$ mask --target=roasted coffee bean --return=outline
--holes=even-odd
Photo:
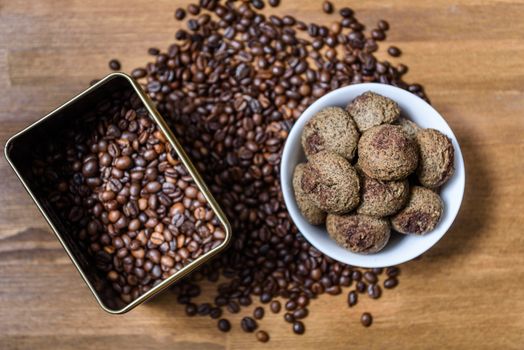
[[[294,319],[301,319],[307,317],[308,313],[308,309],[304,308],[301,308],[294,311],[293,314]]]
[[[350,291],[348,294],[348,300],[347,298],[348,304],[348,306],[351,307],[357,304],[358,300],[358,294],[354,291]]]
[[[227,308],[230,313],[238,313],[240,311],[240,307],[238,303],[234,301],[231,301],[227,304]]]
[[[246,332],[250,332],[248,333],[254,332],[257,328],[258,326],[256,322],[253,318],[249,317],[243,317],[241,321],[241,328]]]
[[[269,5],[273,7],[275,7],[279,6],[280,2],[280,0],[268,0]]]
[[[398,280],[394,277],[390,277],[385,280],[383,284],[384,288],[390,289],[395,288],[398,284]]]
[[[305,328],[304,324],[300,321],[295,321],[293,324],[293,331],[294,333],[299,335],[304,334],[305,330]]]
[[[364,274],[364,279],[369,283],[376,283],[377,281],[377,275],[376,277],[375,273],[368,271],[367,270]]]
[[[286,310],[291,311],[295,310],[297,307],[297,305],[296,301],[292,300],[290,300],[286,302],[285,306]]]
[[[383,31],[387,31],[389,28],[389,23],[387,21],[383,20],[379,20],[377,24],[378,28]]]
[[[121,64],[118,60],[114,59],[113,59],[109,61],[109,68],[112,70],[117,71],[121,69]]]
[[[210,310],[209,314],[211,318],[216,319],[220,318],[222,315],[222,309],[218,308],[219,307],[215,307]]]
[[[225,319],[220,319],[217,324],[218,325],[218,329],[223,332],[229,332],[231,328],[231,324],[229,320]]]
[[[328,14],[334,13],[333,12],[334,8],[332,3],[329,1],[324,1],[322,7],[323,11]]]
[[[369,327],[372,323],[372,316],[370,313],[366,312],[361,315],[361,324],[365,327]]]
[[[281,309],[281,303],[279,301],[275,300],[271,302],[270,306],[270,310],[274,313],[279,313]]]
[[[286,313],[285,313],[284,317],[285,321],[289,323],[293,323],[295,320],[295,319],[292,313],[288,312]]]
[[[180,8],[177,8],[175,12],[175,19],[179,20],[179,21],[183,20],[186,16],[186,11],[184,9]]]
[[[265,313],[263,308],[262,307],[258,307],[254,309],[253,316],[256,320],[259,320],[263,318]]]
[[[389,267],[386,269],[386,273],[388,277],[394,277],[398,276],[400,272],[399,268],[395,267]]]
[[[370,297],[374,299],[378,299],[381,295],[381,289],[379,285],[375,284],[370,284],[369,286],[368,284],[367,292]]]
[[[186,315],[191,316],[193,316],[197,314],[197,307],[196,305],[192,303],[187,303],[185,309]]]
[[[364,293],[366,290],[366,285],[363,281],[359,281],[356,286],[356,290],[360,293]]]
[[[387,51],[389,55],[395,57],[399,57],[401,54],[401,52],[399,48],[395,46],[390,46]]]
[[[256,336],[257,340],[264,343],[268,342],[270,338],[268,333],[262,330],[256,332]]]

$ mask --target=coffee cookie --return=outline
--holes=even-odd
[[[304,192],[301,187],[301,180],[305,166],[305,162],[297,165],[294,171],[293,178],[293,187],[297,204],[301,212],[304,217],[310,224],[315,225],[319,225],[324,223],[327,214],[314,205],[312,201],[308,198]]]
[[[370,91],[368,91],[357,97],[346,107],[346,109],[354,120],[360,132],[363,132],[375,126],[391,123],[398,119],[400,115],[400,108],[396,102],[388,98]]]
[[[369,177],[364,174],[361,174],[361,203],[357,209],[357,213],[362,214],[379,217],[389,216],[395,213],[403,207],[407,200],[409,193],[409,185],[407,180],[393,181],[383,181],[374,179]]]
[[[345,213],[355,208],[360,203],[360,180],[355,169],[349,163],[346,159],[334,153],[326,151],[322,151],[311,156],[309,162],[305,165],[301,179],[301,187],[305,194],[312,200],[314,205],[320,209],[329,213]]]
[[[357,214],[345,215],[338,215],[328,214],[326,222],[327,230],[330,236],[341,246],[353,252],[364,254],[375,253],[384,248],[390,237],[390,227],[388,221],[385,219],[364,215]]]
[[[426,188],[419,186],[415,186],[411,188],[409,199],[406,206],[391,218],[391,223],[394,230],[406,234],[411,234],[422,235],[434,229],[438,223],[443,213],[443,203],[438,194]]]
[[[320,111],[311,119],[305,124],[301,140],[304,151],[307,157],[324,150],[334,152],[347,159],[352,160],[355,154],[360,135],[358,131],[355,123],[347,111],[339,107],[327,107]]]
[[[420,182],[423,186],[430,188],[437,188],[443,185],[454,174],[454,149],[451,140],[445,135],[439,131],[434,129],[425,129],[417,133],[416,139],[419,149],[419,162],[417,170],[417,175]]]
[[[416,142],[410,139],[400,126],[394,125],[381,125],[372,128],[363,133],[359,141],[358,148],[358,163],[362,170],[370,177],[384,181],[404,179],[416,169],[418,161],[418,152]]]

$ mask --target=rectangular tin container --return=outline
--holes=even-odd
[[[112,73],[103,79],[42,118],[11,137],[7,142],[4,148],[5,156],[8,162],[41,212],[101,307],[106,311],[112,314],[120,314],[125,313],[148,300],[178,281],[225,249],[231,238],[231,227],[229,221],[203,181],[201,177],[163,118],[158,112],[149,97],[145,94],[140,85],[129,76],[122,73]],[[31,148],[38,146],[38,140],[47,137],[55,130],[59,128],[60,122],[68,118],[74,118],[82,115],[85,110],[93,107],[100,99],[108,96],[113,91],[125,87],[130,87],[137,93],[150,116],[162,131],[184,165],[205,197],[224,229],[226,236],[223,242],[216,248],[199,257],[153,288],[128,304],[122,302],[105,279],[101,277],[94,266],[90,264],[86,253],[79,248],[65,226],[51,208],[45,198],[40,198],[31,181]]]

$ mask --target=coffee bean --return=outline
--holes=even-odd
[[[280,0],[268,0],[269,5],[273,7],[275,7],[279,6],[280,2]]]
[[[294,333],[299,335],[304,334],[305,330],[305,328],[304,324],[300,321],[295,321],[293,324],[293,331]]]
[[[386,269],[386,273],[388,277],[395,277],[399,275],[400,271],[397,267],[389,267]]]
[[[377,276],[372,272],[368,271],[364,273],[364,278],[367,282],[372,283],[376,283],[377,281]]]
[[[279,301],[275,300],[271,302],[270,306],[270,310],[274,313],[279,313],[281,309],[281,303]]]
[[[177,8],[175,12],[175,19],[179,20],[179,21],[183,20],[186,16],[186,11],[184,9],[180,8]]]
[[[361,315],[361,322],[364,327],[369,327],[372,323],[372,316],[370,313],[366,312]]]
[[[246,332],[250,332],[248,333],[254,332],[257,328],[258,326],[256,322],[253,318],[249,317],[243,317],[241,321],[241,328]]]
[[[398,284],[398,280],[394,277],[390,277],[385,280],[383,284],[384,288],[390,289],[395,288]]]
[[[366,290],[366,284],[364,282],[360,281],[359,281],[356,286],[356,290],[360,293],[364,293]]]
[[[211,318],[216,319],[220,318],[222,315],[222,309],[218,308],[219,307],[215,307],[210,310],[209,314]]]
[[[220,319],[217,324],[218,325],[218,329],[223,332],[229,332],[231,328],[231,326],[230,322],[226,319]]]
[[[348,294],[348,300],[347,298],[348,304],[348,306],[351,307],[357,304],[358,300],[358,294],[354,291],[350,291]]]
[[[292,313],[288,312],[286,313],[285,313],[284,317],[285,321],[289,323],[293,323],[295,320],[295,319]]]
[[[308,309],[304,308],[301,308],[294,311],[293,314],[294,319],[301,319],[307,317],[308,313]]]
[[[256,307],[253,313],[253,317],[257,320],[259,320],[263,318],[264,316],[264,309],[261,307]]]
[[[186,315],[191,316],[195,316],[197,313],[197,307],[196,305],[192,303],[187,303],[185,309]]]
[[[387,31],[389,28],[389,23],[387,21],[383,20],[379,20],[377,24],[378,28],[383,31]]]
[[[323,11],[328,14],[329,14],[333,13],[334,7],[333,9],[333,4],[329,1],[324,1],[322,7]]]
[[[117,71],[121,69],[121,64],[118,60],[114,59],[113,59],[109,61],[109,68],[112,70]]]
[[[286,310],[291,311],[295,310],[297,307],[297,305],[296,301],[292,300],[290,300],[286,302],[285,306]]]
[[[374,299],[378,299],[381,295],[381,287],[376,284],[370,284],[369,286],[368,284],[367,292],[370,297]]]
[[[238,313],[240,310],[240,306],[235,301],[231,301],[227,304],[227,308],[230,313]]]
[[[399,57],[401,54],[401,52],[399,48],[395,46],[390,46],[387,51],[389,55],[395,57]]]
[[[256,336],[257,340],[264,343],[268,342],[270,338],[268,333],[262,330],[256,332]]]

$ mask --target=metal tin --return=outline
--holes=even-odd
[[[11,137],[7,142],[4,149],[6,159],[43,215],[91,291],[102,308],[110,314],[120,314],[125,313],[153,297],[200,266],[221,251],[225,249],[231,238],[231,226],[226,216],[212,195],[196,169],[163,118],[158,112],[149,97],[145,94],[140,85],[129,76],[122,73],[112,73],[103,79],[42,118]],[[37,145],[38,136],[46,134],[45,130],[51,130],[65,118],[77,117],[76,112],[82,113],[84,106],[94,106],[98,98],[126,85],[135,91],[148,111],[150,116],[162,131],[193,178],[198,188],[202,192],[224,229],[226,236],[223,242],[219,246],[196,259],[150,290],[128,304],[118,303],[118,296],[111,296],[112,291],[105,279],[99,276],[94,266],[88,262],[85,252],[81,251],[75,244],[75,240],[66,232],[66,228],[59,218],[53,212],[44,198],[40,198],[33,187],[31,181],[30,150]]]

